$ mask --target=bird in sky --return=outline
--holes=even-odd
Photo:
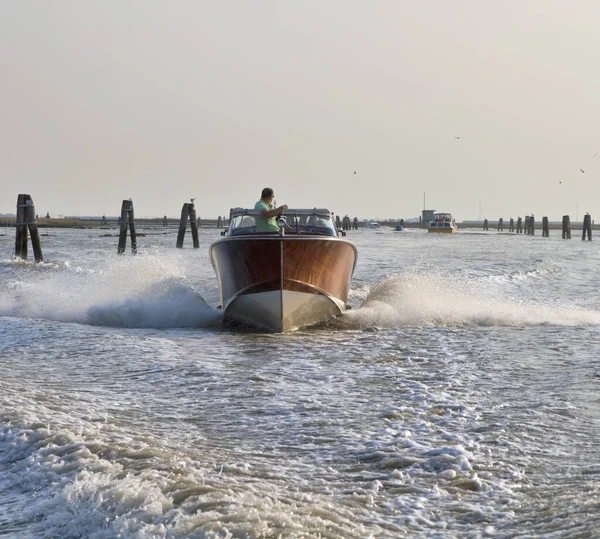
[[[598,154],[599,153],[596,153],[591,157],[595,158]]]
[[[580,168],[580,170],[582,173],[586,173],[584,172],[586,171]]]
[[[456,136],[453,138],[457,139],[457,140],[461,138],[460,136]]]
[[[356,170],[355,169],[354,174],[356,174]]]

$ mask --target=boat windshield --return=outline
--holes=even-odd
[[[332,215],[327,209],[318,209],[288,209],[280,216],[286,219],[285,235],[319,235],[336,236],[337,232]],[[241,235],[266,234],[258,230],[255,219],[261,214],[253,209],[234,208],[230,212],[230,224],[227,232],[227,236]]]

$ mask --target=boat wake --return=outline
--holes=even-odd
[[[73,267],[68,263],[38,264],[11,264],[10,273],[0,286],[0,316],[43,319],[103,326],[147,328],[208,327],[220,321],[221,313],[207,304],[178,267],[169,261],[153,255],[130,258],[109,258],[93,268]]]
[[[579,307],[540,303],[516,297],[506,298],[491,289],[489,281],[462,278],[447,274],[424,274],[410,271],[399,275],[390,276],[369,289],[360,288],[354,292],[352,298],[362,300],[359,307],[348,311],[331,324],[335,327],[346,329],[358,329],[368,327],[408,327],[431,326],[451,327],[470,326],[510,326],[517,327],[541,325],[571,326],[584,325],[600,325],[600,312]]]

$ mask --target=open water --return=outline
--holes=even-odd
[[[188,232],[185,250],[175,250],[176,230],[140,230],[139,255],[116,256],[117,230],[51,230],[41,237],[45,264],[13,262],[14,229],[0,229],[0,536],[20,538],[224,538],[549,537],[600,537],[600,241],[561,240],[557,230],[548,238],[463,230],[451,237],[414,231],[362,230],[348,233],[360,252],[351,292],[352,311],[322,328],[281,335],[225,331],[219,325],[217,282],[207,256],[208,244],[219,238],[217,230],[201,229],[201,249],[193,250]]]

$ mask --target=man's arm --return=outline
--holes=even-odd
[[[262,217],[267,218],[275,217],[276,216],[289,208],[285,204],[273,210],[268,210],[264,209],[260,212]]]

